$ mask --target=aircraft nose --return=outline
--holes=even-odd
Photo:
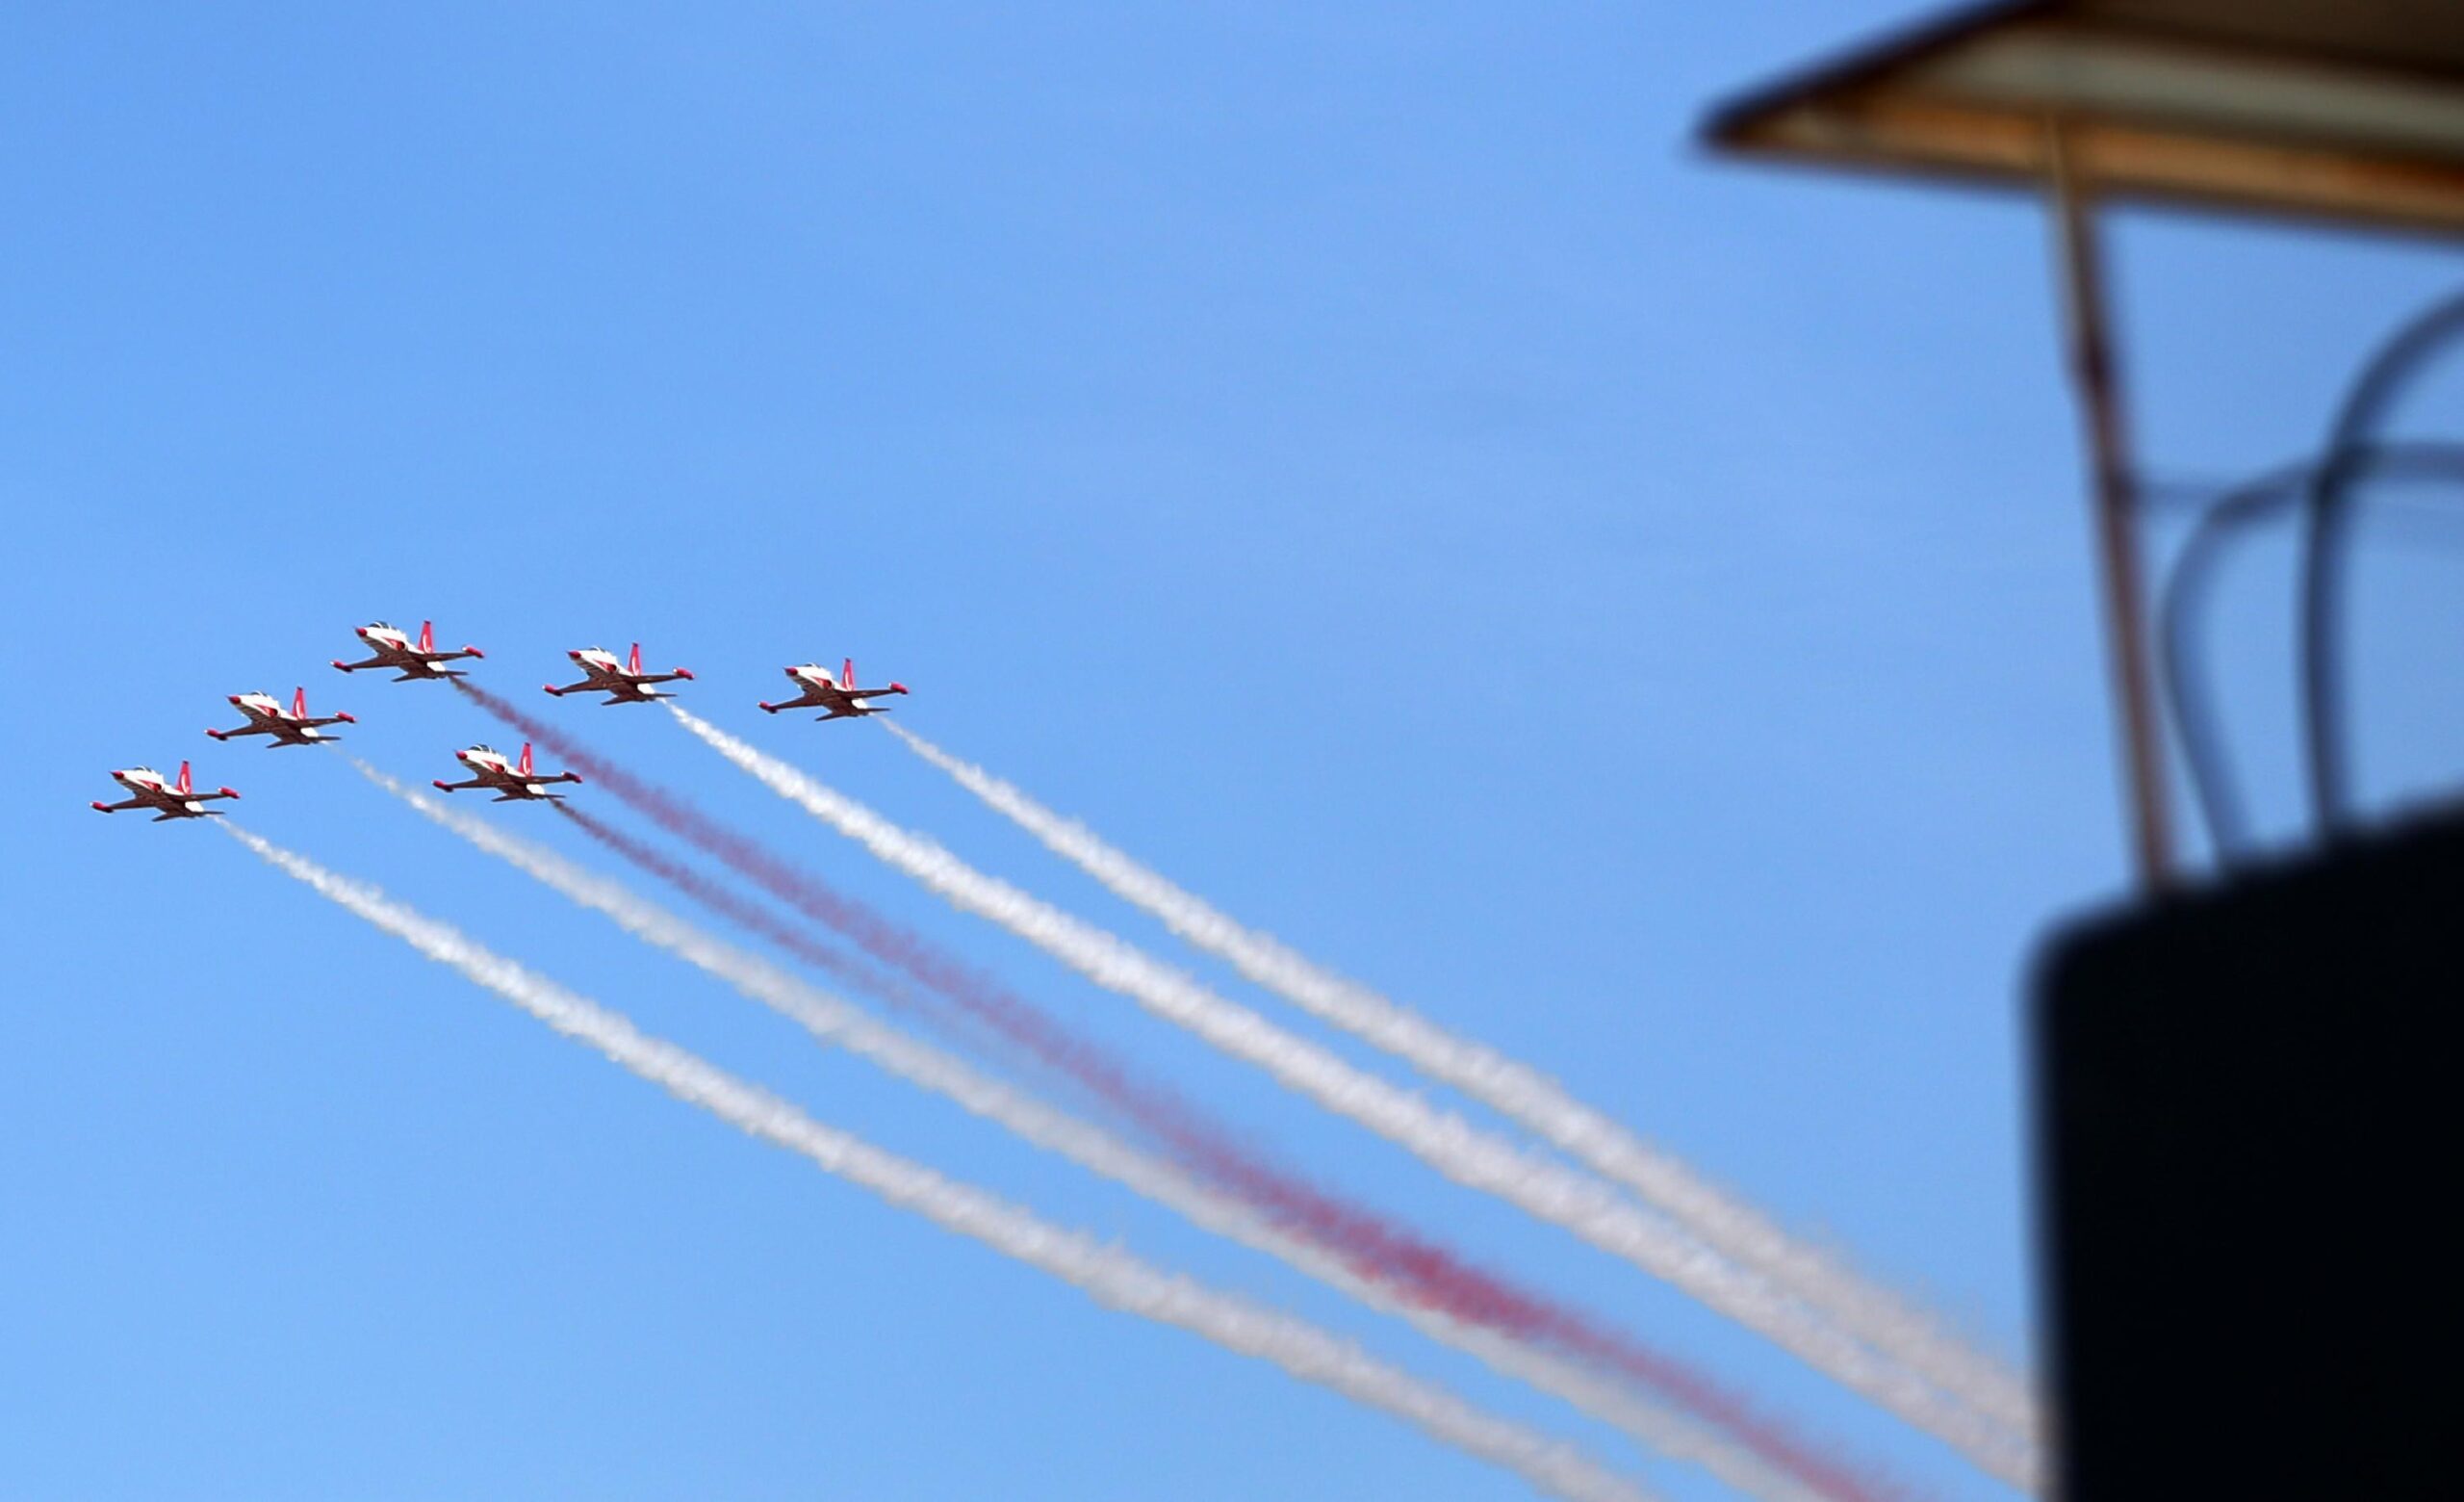
[[[242,696],[236,694],[227,696],[228,702],[234,705],[238,705],[241,701]]]

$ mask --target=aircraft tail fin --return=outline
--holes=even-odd
[[[526,741],[523,746],[516,771],[520,775],[526,777],[532,772],[533,761],[531,742]]]
[[[432,622],[424,621],[421,630],[417,649],[424,653],[433,651]]]
[[[174,790],[182,795],[192,791],[191,764],[184,760],[181,764]]]
[[[638,677],[641,673],[641,663],[639,642],[631,644],[628,665],[628,673]]]
[[[292,708],[292,715],[295,720],[307,717],[304,685],[295,688]]]

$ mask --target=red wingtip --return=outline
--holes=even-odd
[[[543,689],[552,695],[557,696],[561,696],[562,690],[552,685],[543,685]]]
[[[475,659],[484,659],[484,653],[479,649],[467,644],[463,650]]]
[[[580,774],[570,772],[566,774],[574,785],[581,785],[585,780]]]
[[[239,791],[226,786],[218,790],[220,795],[236,800],[241,797]]]
[[[889,687],[890,692],[904,695],[909,693],[909,689],[901,683],[893,681]]]
[[[224,738],[225,732],[217,728],[209,727],[205,732],[209,737],[218,740]]]
[[[92,801],[89,806],[96,811],[108,813],[112,812],[109,806],[99,801]]]
[[[765,712],[776,713],[779,707],[765,701],[757,703],[757,707]]]
[[[340,660],[331,660],[330,664],[334,668],[346,671],[350,670],[348,666]]]
[[[355,716],[346,712],[338,712],[334,718],[341,722],[356,724]]]
[[[684,680],[691,680],[695,677],[691,670],[680,666],[675,671],[678,678]]]
[[[442,780],[438,780],[432,779],[432,786],[442,790],[450,790],[446,783]]]

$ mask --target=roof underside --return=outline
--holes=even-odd
[[[2464,4],[2456,0],[2018,0],[1962,12],[1715,110],[1705,135],[1720,150],[1869,169],[2035,186],[2044,181],[2056,123],[2077,179],[2096,193],[2381,224],[2448,234],[2464,233]]]

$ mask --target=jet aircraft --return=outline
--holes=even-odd
[[[613,654],[597,647],[571,651],[567,654],[586,675],[581,683],[561,687],[552,685],[544,686],[547,692],[557,696],[585,691],[604,692],[610,696],[603,704],[644,703],[675,696],[654,691],[648,686],[694,678],[691,670],[680,667],[663,674],[642,672],[639,643],[633,643],[628,660],[620,663]]]
[[[205,801],[240,798],[239,792],[227,787],[209,792],[198,792],[192,789],[190,763],[182,762],[176,781],[167,780],[151,767],[140,766],[111,771],[110,775],[133,795],[117,803],[91,802],[91,808],[107,814],[129,810],[152,810],[157,815],[154,821],[219,816],[218,812],[203,807]]]
[[[820,708],[829,712],[816,717],[825,720],[886,712],[889,707],[867,704],[865,700],[891,695],[906,695],[910,690],[902,684],[893,681],[886,687],[871,689],[857,688],[854,665],[849,658],[836,677],[815,662],[784,668],[785,676],[800,688],[800,697],[780,703],[760,702],[757,707],[770,714],[791,709]]]
[[[329,716],[312,717],[307,712],[303,686],[296,688],[288,712],[274,697],[262,691],[230,695],[228,701],[244,714],[249,723],[240,728],[228,730],[209,728],[206,733],[218,740],[260,735],[271,737],[270,747],[331,742],[341,738],[320,734],[320,728],[337,723],[356,723],[353,715],[342,712]]]
[[[453,753],[475,775],[462,782],[432,781],[435,788],[448,791],[480,789],[494,791],[499,795],[494,801],[533,800],[561,801],[563,795],[546,791],[549,785],[566,783],[578,784],[584,779],[571,771],[541,775],[533,770],[532,746],[526,741],[517,760],[482,743]]]
[[[444,668],[438,664],[462,659],[483,659],[481,650],[468,645],[457,651],[437,651],[433,644],[432,623],[424,621],[415,646],[402,630],[381,621],[354,629],[356,634],[375,654],[365,661],[347,663],[335,659],[330,665],[346,673],[371,668],[398,670],[397,681],[463,677],[462,670]]]

